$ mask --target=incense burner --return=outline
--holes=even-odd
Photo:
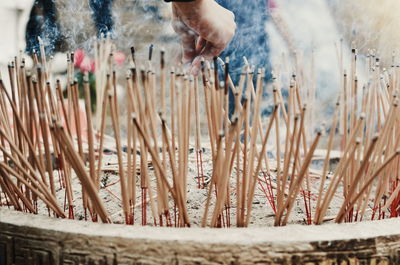
[[[337,264],[400,264],[400,220],[395,218],[378,221],[346,224],[331,224],[316,226],[291,225],[284,227],[215,229],[189,228],[181,229],[161,228],[92,223],[50,218],[0,209],[0,265],[20,265],[41,264],[45,265],[88,264],[98,265],[133,264],[288,264],[316,264],[320,265]]]

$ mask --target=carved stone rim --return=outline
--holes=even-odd
[[[192,242],[207,243],[250,244],[268,243],[271,244],[291,244],[294,242],[301,242],[308,243],[312,242],[362,239],[400,235],[400,218],[387,219],[376,221],[366,221],[357,223],[339,224],[327,224],[318,226],[292,225],[284,227],[231,228],[227,229],[201,228],[172,228],[131,226],[115,224],[105,224],[63,219],[50,218],[45,216],[33,215],[0,208],[0,227],[14,226],[41,229],[50,231],[75,234],[80,234],[89,236],[112,237],[120,237],[126,239],[141,239],[146,240]]]

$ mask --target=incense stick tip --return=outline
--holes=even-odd
[[[153,44],[150,44],[149,48],[148,61],[151,61],[152,59],[152,57],[154,46]]]
[[[223,66],[225,66],[225,62],[219,57],[214,57],[218,59],[216,60]]]
[[[235,126],[238,125],[239,118],[236,114],[235,117],[232,119],[231,126]]]
[[[249,65],[249,64],[248,60],[246,56],[243,56],[243,59],[245,67],[248,67]]]
[[[44,43],[41,37],[39,35],[38,38],[39,45],[43,46],[44,44]]]

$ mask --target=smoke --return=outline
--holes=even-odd
[[[166,52],[166,61],[174,60],[177,58],[176,54],[180,54],[179,38],[172,29],[171,22],[172,14],[170,6],[161,1],[155,0],[138,0],[134,1],[118,0],[114,0],[113,9],[114,30],[113,32],[117,47],[120,51],[128,51],[131,46],[135,47],[136,54],[140,57],[145,58],[150,44],[153,44],[155,49],[154,51],[157,56],[153,56],[157,58],[159,51],[163,48]]]
[[[335,48],[335,45],[341,38],[327,4],[324,0],[289,0],[285,1],[279,1],[278,11],[283,21],[287,26],[289,38],[291,38],[297,53],[301,60],[298,71],[304,70],[306,75],[310,76],[315,75],[316,79],[317,93],[321,98],[331,97],[339,88],[339,75],[338,60]],[[276,26],[269,24],[268,29],[271,39],[272,61],[275,68],[282,68],[282,53],[289,54],[281,36],[276,29]],[[293,61],[288,70],[296,71]],[[314,67],[315,74],[311,73],[312,61],[314,61]]]
[[[271,69],[268,62],[270,58],[273,71],[280,73],[282,86],[287,89],[291,74],[303,75],[302,89],[316,88],[317,100],[328,103],[316,104],[321,110],[329,109],[329,104],[334,105],[333,98],[337,97],[340,86],[340,79],[338,55],[340,40],[343,34],[339,33],[337,19],[343,13],[342,9],[351,10],[351,5],[358,2],[354,0],[339,4],[337,0],[328,5],[325,0],[291,0],[279,1],[277,10],[287,28],[289,35],[296,50],[299,59],[296,66],[288,50],[281,31],[277,30],[276,24],[267,18],[267,10],[263,6],[264,0],[250,2],[244,6],[242,0],[220,0],[219,2],[235,12],[236,19],[242,26],[229,48],[227,53],[231,58],[231,64],[243,65],[242,56],[246,56],[253,65],[267,68],[267,75]],[[156,48],[166,47],[167,57],[175,57],[179,52],[178,38],[170,25],[171,14],[169,5],[155,0],[114,0],[111,7],[112,11],[112,25],[111,36],[115,41],[117,50],[127,53],[131,46],[135,46],[138,56],[145,54],[150,43],[154,43]],[[93,41],[99,32],[94,15],[94,8],[100,4],[101,0],[56,0],[55,4],[61,32],[67,45],[67,50],[83,49],[88,52],[92,51]],[[350,47],[345,43],[343,47],[345,59],[349,58]],[[347,59],[344,63],[344,69],[350,63]],[[264,33],[265,23],[268,36]],[[360,26],[356,31],[361,33]],[[257,39],[251,36],[262,36]],[[353,32],[356,24],[352,25]],[[392,0],[385,0],[386,4]]]
[[[56,15],[56,8],[53,0],[38,0],[34,2],[33,7],[30,13],[29,20],[26,29],[26,33],[27,51],[31,52],[34,50],[38,51],[39,49],[38,37],[40,36],[46,46],[45,47],[47,53],[52,53],[55,47],[60,45],[60,43],[62,40]]]
[[[288,0],[284,1],[280,1],[276,11],[280,17],[288,35],[286,39],[278,25],[271,22],[266,26],[270,36],[271,50],[271,60],[274,70],[280,73],[283,87],[288,87],[291,74],[295,73],[302,76],[302,82],[300,86],[302,94],[308,104],[308,108],[312,113],[313,125],[319,127],[320,123],[324,121],[329,121],[335,104],[340,92],[342,75],[341,71],[350,70],[350,54],[351,50],[349,46],[346,42],[341,42],[342,36],[332,13],[332,10],[325,0]],[[287,38],[289,39],[293,47],[296,51],[298,59],[297,64],[288,49]],[[361,84],[364,80],[364,75],[361,69],[363,64],[362,60],[359,60],[359,79]],[[341,49],[343,52],[343,66],[340,65],[340,57]],[[315,89],[316,98],[312,97]]]
[[[96,36],[97,32],[93,20],[93,12],[89,5],[89,1],[71,0],[57,0],[56,3],[57,11],[60,24],[60,28],[62,33],[67,47],[64,51],[72,51],[78,49],[82,49],[86,51],[90,51],[93,45],[93,41]]]
[[[400,24],[400,17],[398,13],[400,9],[400,1],[396,0],[383,0],[379,1],[367,0],[360,1],[358,0],[345,0],[347,1],[332,0],[331,6],[334,12],[333,13],[340,28],[344,34],[344,36],[349,43],[354,41],[357,47],[362,54],[367,54],[368,49],[376,49],[382,62],[387,67],[392,65],[392,51],[399,53],[400,41],[400,34],[398,28]],[[400,63],[397,60],[396,64]]]
[[[170,25],[170,6],[159,1],[151,0],[134,0],[130,1],[124,0],[105,1],[101,0],[89,0],[85,1],[75,0],[58,0],[56,5],[62,33],[68,46],[67,50],[71,50],[82,49],[89,53],[93,52],[93,41],[102,34],[109,34],[116,46],[117,50],[128,54],[131,46],[134,46],[138,56],[145,53],[149,44],[151,43],[155,44],[156,49],[163,47],[167,50],[176,50],[178,46],[178,40]]]

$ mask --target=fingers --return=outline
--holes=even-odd
[[[207,42],[206,39],[205,39],[200,36],[196,44],[196,54],[200,54],[201,52],[204,48]]]
[[[201,59],[204,58],[205,60],[209,60],[213,58],[214,56],[218,56],[224,50],[225,46],[226,45],[223,45],[217,46],[210,42],[207,42],[203,49],[201,51],[199,55],[194,59],[192,63],[190,73],[196,76],[197,76],[199,72],[201,64]]]
[[[217,56],[221,54],[225,47],[225,45],[223,44],[216,44],[209,42],[207,42],[207,43],[202,51],[201,50],[200,56],[201,56],[207,60],[209,60],[213,58],[215,56]]]
[[[217,44],[217,45],[207,41],[203,38],[200,37],[196,43],[196,35],[192,34],[184,33],[182,36],[183,58],[182,60],[184,64],[192,62],[190,71],[193,75],[197,76],[200,69],[201,59],[202,58],[209,60],[218,55],[222,53],[226,45],[223,43]]]
[[[220,51],[219,53],[213,55],[218,55],[231,41],[235,34],[236,28],[235,17],[234,13],[218,5],[218,10],[220,15],[217,20],[204,22],[199,32],[199,36],[203,38],[208,42],[213,44],[209,48],[215,49]],[[217,52],[216,50],[211,52]]]
[[[221,46],[219,47],[209,42],[208,41],[198,56],[195,57],[193,61],[191,66],[190,73],[196,77],[199,73],[202,59],[209,60],[213,58],[215,56],[217,56],[224,50],[225,46]]]
[[[185,64],[192,62],[191,69],[191,73],[195,75],[199,72],[202,57],[207,60],[219,55],[229,43],[235,34],[236,26],[234,14],[213,1],[198,1],[196,9],[190,8],[186,8],[187,6],[174,5],[173,12],[174,17],[173,26],[175,31],[180,35],[183,48],[183,57],[182,62]]]

